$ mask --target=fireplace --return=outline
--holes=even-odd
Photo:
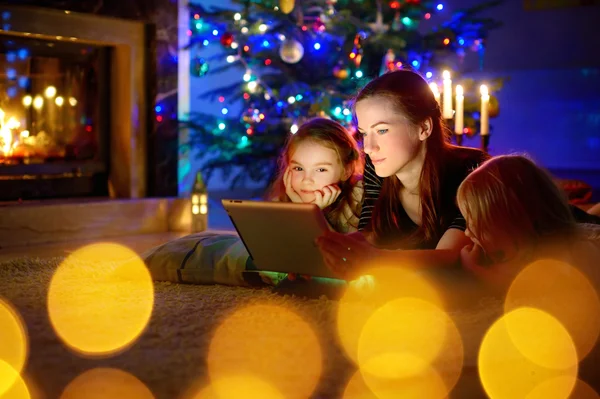
[[[71,40],[50,40],[19,36],[3,38],[0,42],[0,200],[108,195],[109,127],[109,84],[110,47],[86,44]]]
[[[149,97],[155,90],[149,77],[154,63],[150,62],[152,30],[145,23],[41,8],[10,6],[0,7],[2,21],[0,32],[0,201],[76,197],[140,198],[147,196],[148,172],[147,142],[150,135],[153,102]]]

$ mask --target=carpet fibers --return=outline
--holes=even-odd
[[[161,283],[154,283],[154,302],[149,322],[139,337],[123,351],[103,358],[84,356],[69,348],[59,337],[51,323],[48,310],[49,284],[62,258],[40,259],[22,258],[0,264],[0,297],[20,315],[27,331],[29,351],[22,375],[33,398],[109,398],[89,393],[76,396],[63,394],[69,384],[84,372],[97,368],[111,368],[123,370],[140,381],[155,398],[175,398],[214,397],[197,393],[210,383],[208,368],[211,364],[222,372],[239,370],[240,361],[251,364],[261,376],[275,375],[274,380],[268,383],[286,398],[342,398],[356,370],[342,348],[336,332],[336,313],[339,302],[326,299],[307,299],[273,293],[269,290],[215,285],[207,286]],[[483,397],[475,366],[478,346],[483,333],[498,315],[499,303],[480,301],[469,311],[460,311],[451,315],[460,332],[464,348],[464,364],[461,377],[451,396],[461,398]],[[296,319],[284,314],[267,316],[258,309],[237,318],[241,324],[229,324],[217,341],[219,351],[210,358],[209,347],[216,340],[215,333],[234,312],[254,306],[274,306],[294,311]],[[278,395],[267,395],[268,385],[260,396],[252,394],[250,389],[230,395],[242,398],[270,398]],[[373,398],[353,380],[353,394],[344,397]],[[264,331],[265,316],[272,325],[282,322],[290,327]],[[249,363],[243,356],[253,352],[255,359]],[[313,341],[307,340],[307,325],[313,333]],[[319,350],[305,346],[312,342],[318,342]],[[126,393],[112,393],[111,396],[131,396]],[[245,382],[231,379],[231,384]],[[281,362],[275,365],[264,362]],[[401,394],[396,397],[410,397]]]

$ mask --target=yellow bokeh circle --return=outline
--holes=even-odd
[[[288,399],[272,385],[262,380],[255,376],[249,375],[235,375],[237,376],[224,377],[214,381],[208,386],[192,397],[192,399],[234,399],[238,398],[251,399]]]
[[[8,363],[0,359],[0,398],[13,399],[29,399],[31,396],[25,381],[24,381],[19,372]]]
[[[142,260],[132,250],[116,244],[108,243],[100,243],[87,246],[77,250],[64,260],[55,273],[51,281],[48,294],[48,309],[51,323],[56,332],[69,348],[79,353],[90,356],[105,356],[112,355],[130,346],[144,330],[151,316],[154,300],[154,289],[150,274]]]
[[[28,355],[28,339],[25,325],[18,313],[5,301],[0,298],[0,360],[6,363],[1,369],[0,376],[0,394],[11,386],[14,379],[22,372]]]
[[[82,373],[70,382],[61,394],[60,399],[114,399],[118,398],[137,399],[152,399],[155,397],[145,384],[137,378],[129,373],[119,369],[113,368],[95,368]]]
[[[368,320],[364,327],[360,338],[358,354],[359,366],[367,383],[371,388],[371,381],[391,381],[399,387],[410,387],[410,393],[419,387],[441,391],[437,388],[444,388],[443,397],[454,387],[461,373],[464,356],[462,341],[459,332],[451,318],[437,306],[418,298],[403,298],[391,301],[379,308]],[[425,382],[428,377],[432,378],[430,383]],[[438,379],[443,382],[437,384]]]
[[[577,349],[579,360],[583,359],[592,349],[596,343],[600,332],[600,300],[596,291],[585,275],[575,267],[557,260],[544,259],[535,262],[523,269],[513,281],[508,291],[505,302],[505,314],[518,307],[533,307],[544,311],[550,314],[555,318],[566,328],[573,340]]]
[[[421,299],[438,307],[443,308],[442,300],[436,288],[430,282],[410,268],[394,267],[376,267],[365,272],[369,277],[369,284],[351,284],[339,301],[337,316],[337,328],[340,341],[347,354],[358,365],[358,350],[359,340],[367,320],[380,308],[388,303],[400,298],[416,298]]]
[[[546,395],[545,399],[555,399],[568,397],[576,381],[578,370],[577,353],[573,342],[566,329],[550,314],[538,309],[523,307],[514,310],[504,315],[491,326],[485,335],[480,348],[478,360],[480,379],[485,390],[490,398],[523,398],[542,393]]]
[[[238,376],[249,378],[256,383],[264,383],[286,398],[308,398],[314,390],[321,375],[322,365],[322,355],[319,340],[310,325],[292,310],[280,306],[256,304],[244,307],[235,311],[216,329],[211,341],[207,358],[208,371],[211,381],[215,382]]]

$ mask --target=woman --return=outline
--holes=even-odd
[[[406,261],[422,267],[440,267],[458,265],[460,250],[471,241],[465,235],[465,221],[456,205],[457,188],[469,173],[490,157],[480,150],[454,146],[449,143],[449,135],[442,121],[440,107],[426,81],[416,73],[405,69],[387,73],[373,80],[362,89],[356,98],[354,111],[359,131],[364,139],[364,151],[367,155],[364,176],[364,196],[358,234],[345,235],[333,232],[327,233],[317,240],[326,264],[343,278],[351,278],[370,265],[370,260],[396,264]],[[577,222],[600,224],[600,218],[571,205],[570,210]]]
[[[358,275],[372,258],[396,263],[407,260],[422,267],[456,265],[461,249],[470,242],[465,235],[465,222],[456,205],[456,191],[461,182],[471,171],[488,158],[487,154],[479,150],[454,146],[449,143],[449,137],[441,118],[441,110],[427,82],[418,74],[407,70],[399,70],[382,75],[365,86],[356,98],[354,111],[360,133],[364,141],[364,151],[367,156],[364,178],[365,195],[359,226],[361,233],[346,236],[333,232],[324,235],[317,240],[325,261],[340,277],[349,278]]]

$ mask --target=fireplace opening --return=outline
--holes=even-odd
[[[0,201],[91,196],[108,196],[109,157],[110,105],[110,67],[111,47],[81,43],[74,39],[59,37],[54,40],[0,33]]]

